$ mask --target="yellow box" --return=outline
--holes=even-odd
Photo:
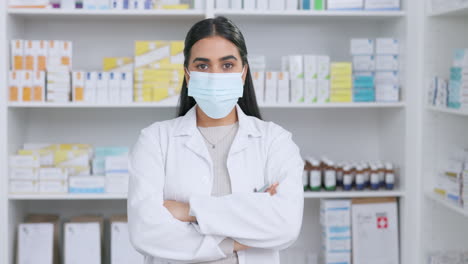
[[[54,165],[58,167],[59,166],[65,167],[66,166],[75,166],[84,167],[89,166],[90,158],[90,154],[88,150],[56,150],[54,153]]]
[[[352,102],[352,96],[331,96],[330,98],[330,102]]]
[[[139,69],[135,70],[134,78],[135,82],[142,81],[154,80],[157,81],[161,80],[168,81],[177,81],[181,79],[183,79],[184,74],[184,70],[177,70],[157,69]]]
[[[348,62],[338,62],[336,63],[331,63],[330,70],[331,74],[352,74],[352,63]]]
[[[129,72],[133,70],[133,65],[134,59],[131,57],[107,57],[103,58],[103,71]]]
[[[135,69],[143,68],[147,68],[152,64],[160,61],[165,59],[169,64],[170,58],[170,42],[166,41],[135,41]]]
[[[174,9],[183,10],[188,9],[191,7],[187,4],[178,4],[174,5],[162,5],[162,9]]]

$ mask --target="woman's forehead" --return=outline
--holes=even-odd
[[[201,57],[217,59],[224,57],[228,55],[232,55],[239,58],[239,52],[237,47],[230,41],[224,38],[217,36],[212,36],[214,37],[205,38],[198,41],[192,46],[191,53],[191,57]]]

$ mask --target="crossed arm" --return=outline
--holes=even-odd
[[[220,243],[228,237],[236,241],[234,250],[244,250],[248,247],[281,250],[292,244],[298,236],[302,221],[303,200],[302,179],[303,162],[296,146],[292,141],[289,134],[281,134],[274,140],[282,143],[273,144],[268,155],[267,170],[268,179],[273,182],[279,182],[272,193],[236,193],[222,197],[192,196],[188,205],[172,201],[164,201],[163,189],[165,177],[163,156],[159,141],[159,131],[143,130],[130,158],[130,169],[131,175],[129,184],[128,211],[130,238],[135,248],[144,255],[177,263],[189,263],[209,261],[225,258],[225,254],[220,247]],[[195,226],[191,221],[195,221],[199,224]]]

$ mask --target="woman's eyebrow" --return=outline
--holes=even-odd
[[[223,57],[218,60],[221,61],[232,59],[237,60],[237,58],[236,57],[232,55],[228,55],[228,56]]]
[[[198,57],[194,59],[192,63],[193,63],[197,61],[209,62],[211,61],[207,58],[204,58]]]

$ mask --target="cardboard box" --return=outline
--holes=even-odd
[[[278,103],[289,103],[290,101],[290,87],[289,72],[279,72],[278,75],[278,93],[277,98]]]
[[[108,72],[129,72],[133,71],[134,66],[133,61],[134,61],[132,57],[107,57],[103,58],[103,71]]]
[[[137,252],[131,244],[130,241],[128,230],[127,216],[126,215],[122,216],[113,216],[110,218],[111,230],[111,264],[143,263],[145,257],[138,252]]]
[[[252,75],[256,96],[257,102],[262,103],[264,102],[265,90],[265,72],[253,72],[253,77]]]
[[[268,103],[276,103],[277,101],[277,94],[278,86],[277,88],[278,82],[278,72],[266,72],[265,91],[265,102]]]
[[[399,42],[397,39],[389,38],[377,38],[376,41],[376,54],[379,55],[398,55],[399,53]],[[384,0],[387,1],[394,1],[392,0]]]
[[[378,263],[399,264],[399,242],[398,215],[397,202],[396,198],[362,198],[362,199],[352,199],[352,223],[353,255],[353,263],[367,264],[368,263]],[[366,236],[360,235],[364,233],[367,234]]]
[[[25,102],[29,102],[33,101],[33,72],[31,71],[23,71],[22,74],[22,81],[21,83],[22,85],[21,90],[22,88],[21,94],[22,92],[22,101]]]
[[[351,55],[355,56],[356,55],[373,55],[374,53],[374,40],[370,39],[351,39]]]
[[[41,180],[39,183],[39,192],[42,194],[63,194],[68,193],[68,184],[67,180]]]
[[[50,263],[59,264],[60,262],[59,242],[60,236],[60,225],[59,216],[55,215],[43,214],[29,214],[31,215],[27,215],[25,219],[25,223],[48,223],[53,225],[53,262],[47,262]]]
[[[379,71],[398,71],[399,67],[398,56],[396,55],[377,55],[376,58],[376,70]]]
[[[9,179],[16,180],[39,180],[39,173],[37,168],[14,168],[14,167],[9,169]]]
[[[70,176],[69,179],[69,193],[104,193],[105,191],[105,187],[106,181],[105,176]]]
[[[97,72],[87,72],[85,78],[85,87],[84,98],[84,102],[89,103],[96,103],[97,99]]]
[[[12,58],[11,64],[12,70],[25,70],[25,57],[24,59],[25,54],[24,45],[24,41],[22,40],[12,40],[10,50],[11,48],[11,60]]]
[[[10,71],[9,74],[8,91],[9,89],[9,101],[12,102],[18,102],[22,100],[22,72],[20,71]]]
[[[41,102],[45,101],[46,95],[46,73],[43,71],[37,71],[32,74],[32,101],[37,102]]]
[[[63,168],[40,168],[39,171],[39,179],[42,181],[52,180],[57,181],[64,180],[68,180],[68,170]]]
[[[106,193],[110,193],[125,194],[128,192],[129,174],[113,174],[111,175],[106,175],[106,184],[105,189]]]
[[[121,100],[121,87],[120,82],[121,74],[117,72],[109,72],[108,92],[108,99],[109,103],[119,103]]]
[[[364,0],[327,0],[327,9],[330,10],[359,10],[363,9],[364,5]]]
[[[54,242],[54,227],[52,223],[38,223],[34,224],[30,223],[20,223],[18,227],[17,264],[24,264],[32,263],[43,264],[50,264],[53,262]]]
[[[73,102],[84,102],[85,86],[85,72],[81,71],[74,71],[76,72],[72,72],[72,92]]]
[[[40,164],[39,157],[35,155],[11,155],[9,159],[9,168],[39,168]]]
[[[36,58],[35,49],[33,45],[33,41],[31,40],[24,40],[24,60],[25,62],[24,69],[29,71],[33,71],[35,70],[34,66],[36,65]]]
[[[388,10],[400,10],[400,0],[365,0],[365,4],[364,8],[367,10],[383,11]]]
[[[80,217],[74,217],[64,225],[64,256],[65,264],[80,263],[101,264],[103,253],[102,241],[103,237],[103,225],[104,221],[103,218],[95,216],[84,216]]]
[[[38,181],[32,180],[10,180],[9,185],[9,192],[13,194],[35,194],[39,192],[39,188]]]
[[[375,60],[374,56],[365,55],[363,56],[353,56],[353,64],[352,64],[354,72],[355,71],[374,71],[375,69]]]

